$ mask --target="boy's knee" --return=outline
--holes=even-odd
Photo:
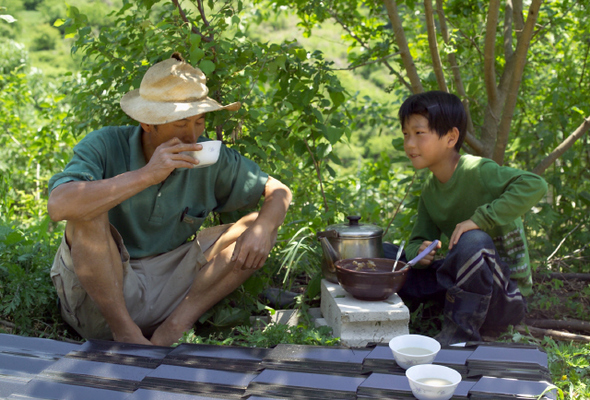
[[[483,248],[493,248],[494,246],[493,241],[489,234],[481,230],[472,230],[463,233],[460,238],[457,244],[452,248],[463,249],[470,249],[479,250]]]

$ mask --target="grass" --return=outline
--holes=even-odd
[[[48,269],[55,249],[50,246],[47,238],[38,240],[27,232],[23,232],[22,237],[7,231],[0,233],[0,292],[3,308],[0,318],[6,322],[0,332],[70,340],[80,340],[60,319],[54,290],[48,278]],[[553,381],[566,399],[590,399],[589,345],[570,342],[558,342],[548,338],[538,339],[515,332],[509,332],[500,339],[511,342],[540,344],[548,353]],[[253,34],[260,39],[271,37],[277,42],[295,39],[308,49],[322,49],[326,59],[334,61],[334,68],[345,68],[347,64],[345,49],[341,36],[343,32],[335,25],[325,24],[317,29],[309,38],[304,37],[294,17],[280,16],[276,20],[261,24]],[[271,346],[276,343],[337,344],[337,340],[330,341],[325,332],[310,329],[290,330],[280,326],[270,327],[263,331],[246,327],[236,328],[223,335],[202,338],[192,333],[184,338],[188,341],[221,344],[233,344]],[[360,98],[368,96],[379,104],[394,103],[399,100],[382,89],[393,79],[385,70],[365,68],[352,71],[343,69],[336,71],[346,89]],[[558,282],[540,284],[536,295],[531,300],[531,304],[537,309],[554,314],[556,305],[561,307],[576,318],[588,319],[588,308],[580,308],[590,296],[587,286],[570,292],[570,297],[557,296]],[[391,139],[395,137],[397,129],[392,120],[392,125],[380,128],[367,127],[354,132],[349,144],[343,144],[336,147],[337,154],[352,154],[350,158],[353,169],[356,160],[373,156],[375,152],[367,152],[367,148],[377,151],[391,147]],[[76,60],[71,57],[68,43],[62,39],[53,49],[30,52],[31,65],[41,70],[48,76],[57,76],[76,71]],[[21,27],[19,40],[31,48],[38,26],[45,23],[42,13],[32,11],[20,11],[17,16]],[[415,326],[417,330],[428,331],[433,326]]]

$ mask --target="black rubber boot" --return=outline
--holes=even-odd
[[[487,314],[491,298],[491,294],[487,295],[466,292],[457,287],[452,287],[447,292],[445,301],[443,326],[441,332],[434,337],[443,346],[461,342],[474,341],[481,341],[480,329],[486,319]]]

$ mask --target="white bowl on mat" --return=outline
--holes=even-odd
[[[198,144],[202,145],[202,150],[196,151],[189,151],[181,152],[181,154],[188,155],[198,160],[199,164],[194,166],[193,168],[201,168],[209,166],[217,162],[220,152],[222,142],[218,140],[213,140],[209,141],[199,142]]]
[[[413,366],[406,370],[406,376],[413,394],[418,400],[449,400],[453,395],[462,378],[458,372],[451,368],[439,365],[427,364]]]
[[[441,348],[440,343],[434,339],[427,336],[414,334],[408,334],[395,337],[389,341],[389,346],[396,362],[401,368],[406,369],[412,366],[422,364],[428,364],[432,363]]]

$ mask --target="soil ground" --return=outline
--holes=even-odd
[[[547,279],[535,282],[535,293],[529,299],[529,311],[527,315],[527,319],[532,320],[590,320],[590,282],[586,281],[569,279],[565,280],[561,279]],[[590,332],[577,331],[572,333],[577,333],[590,335]]]

